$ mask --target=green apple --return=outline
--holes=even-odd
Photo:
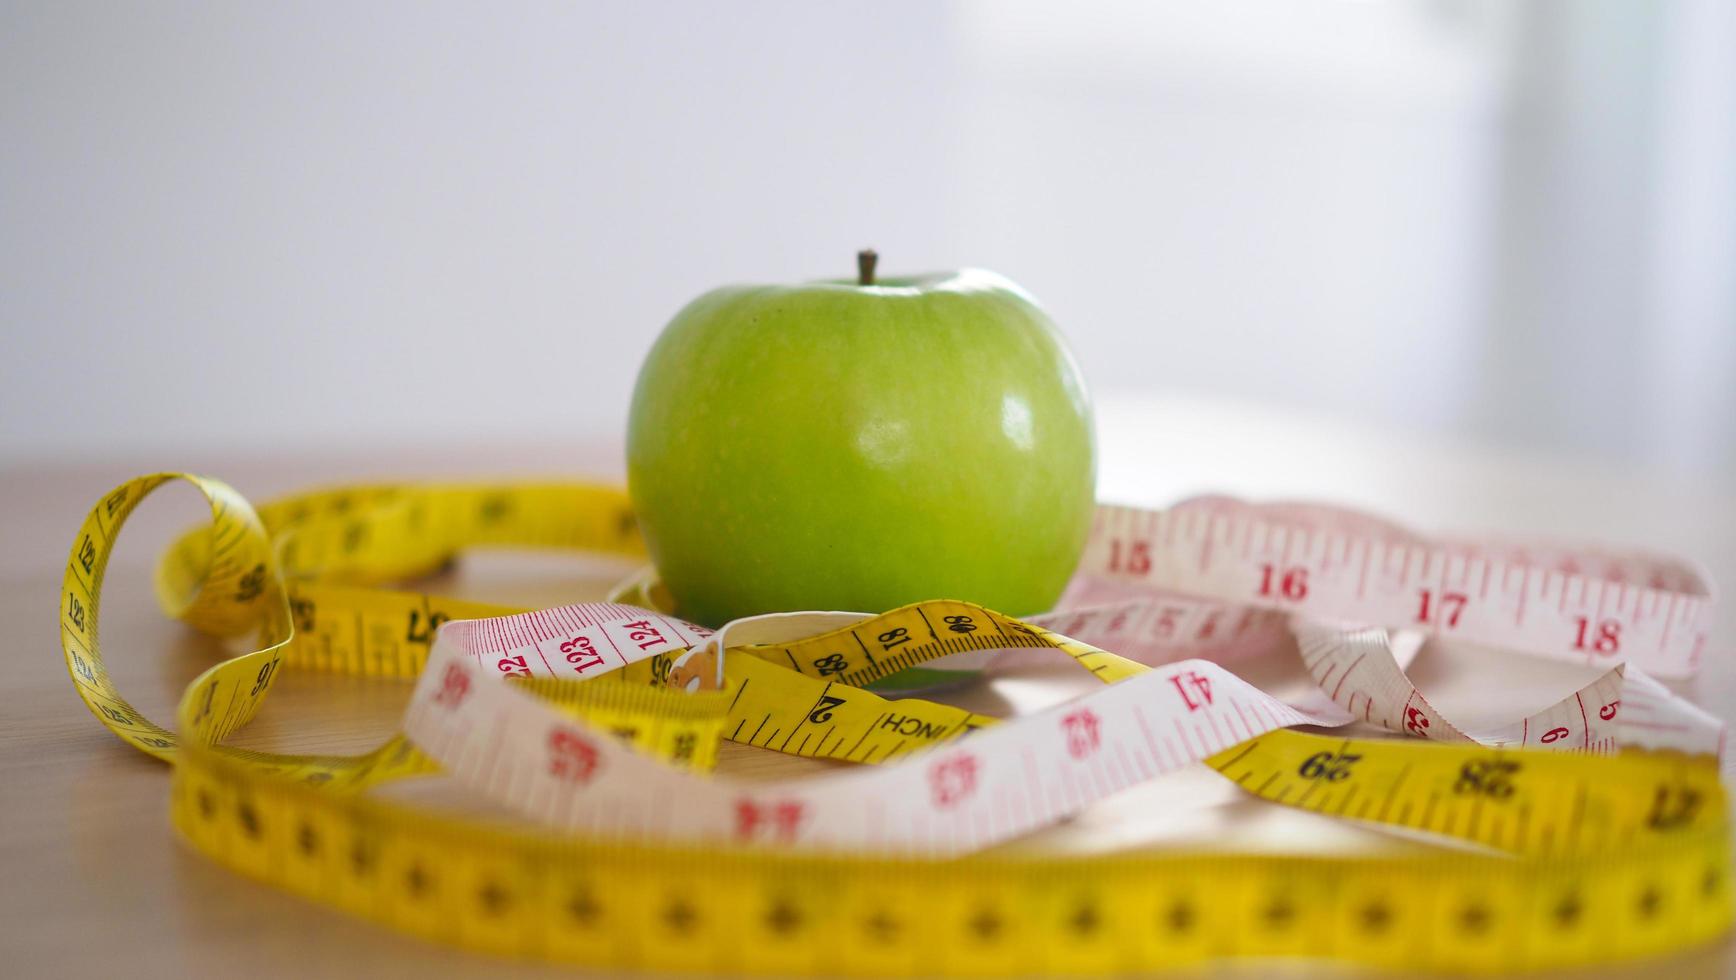
[[[998,274],[974,270],[874,281],[871,253],[864,253],[858,280],[718,288],[689,303],[665,328],[641,368],[632,402],[627,445],[629,489],[652,558],[682,617],[711,627],[744,615],[793,610],[882,611],[927,598],[961,599],[1017,616],[1045,611],[1056,601],[1085,547],[1094,505],[1095,447],[1089,400],[1076,364],[1048,317],[1028,294]]]

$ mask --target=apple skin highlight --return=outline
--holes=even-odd
[[[923,599],[962,599],[1017,616],[1051,609],[1077,564],[1088,535],[1095,499],[1095,447],[1090,402],[1076,363],[1046,314],[1027,294],[1002,276],[977,270],[875,281],[867,259],[861,281],[724,287],[702,295],[678,313],[657,340],[641,368],[632,400],[627,445],[629,491],[654,562],[682,617],[709,626],[760,613],[809,609],[879,612]]]

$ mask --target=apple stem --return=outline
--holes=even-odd
[[[858,285],[863,286],[873,286],[875,282],[875,271],[878,257],[876,252],[871,249],[865,249],[858,252],[857,258],[858,272]]]

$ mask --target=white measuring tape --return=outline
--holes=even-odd
[[[776,783],[746,783],[677,770],[613,740],[598,737],[537,697],[504,684],[484,682],[501,662],[528,664],[532,676],[559,677],[565,649],[592,649],[623,633],[621,665],[690,646],[699,633],[689,625],[631,606],[591,605],[443,626],[407,716],[405,732],[456,779],[538,820],[565,828],[647,839],[748,839],[798,846],[942,855],[969,852],[1048,826],[1103,798],[1281,726],[1341,723],[1348,718],[1314,716],[1292,709],[1208,661],[1190,660],[1140,674],[1116,663],[1125,680],[1057,708],[975,731],[960,746],[898,763]],[[816,636],[872,617],[855,614],[795,614],[738,621],[711,642],[759,643]],[[651,621],[665,642],[640,647],[624,624]],[[1089,660],[1116,660],[1092,648],[1060,640],[1060,652]]]
[[[1627,662],[1660,678],[1688,677],[1698,671],[1706,642],[1712,593],[1704,573],[1676,559],[1551,546],[1516,546],[1477,541],[1430,540],[1356,512],[1318,505],[1252,505],[1221,497],[1193,499],[1165,512],[1110,506],[1100,508],[1080,576],[1158,588],[1335,621],[1385,627],[1423,629],[1435,634],[1576,663],[1599,665]]]
[[[653,839],[766,839],[787,845],[946,855],[980,849],[1054,823],[1108,795],[1206,758],[1276,728],[1300,725],[1339,727],[1357,720],[1425,739],[1609,754],[1624,745],[1705,753],[1721,752],[1724,725],[1633,668],[1616,666],[1570,697],[1493,731],[1468,733],[1444,718],[1406,678],[1384,630],[1331,628],[1307,620],[1296,625],[1302,660],[1323,694],[1292,705],[1269,696],[1208,659],[1173,660],[1176,653],[1244,649],[1251,639],[1273,640],[1279,617],[1171,594],[1031,619],[1032,627],[1066,627],[1051,649],[984,647],[964,656],[1016,660],[1069,655],[1118,683],[1051,710],[974,731],[965,747],[865,770],[771,784],[738,782],[681,771],[621,744],[587,735],[569,717],[530,694],[480,680],[501,671],[535,677],[570,677],[575,650],[587,676],[692,648],[674,669],[724,686],[722,648],[790,643],[837,633],[839,650],[858,645],[849,628],[873,617],[858,613],[783,614],[738,621],[716,635],[654,610],[617,605],[577,606],[442,627],[413,701],[405,731],[417,745],[463,782],[544,823],[590,832]],[[1299,607],[1299,617],[1354,614],[1397,624],[1405,602],[1414,627],[1498,637],[1508,644],[1558,640],[1551,628],[1582,621],[1595,604],[1540,606],[1534,595],[1595,595],[1606,586],[1583,576],[1505,564],[1461,547],[1451,553],[1350,533],[1355,520],[1338,511],[1333,532],[1303,522],[1326,512],[1291,507],[1266,512],[1216,499],[1158,513],[1111,507],[1101,515],[1082,575],[1207,593]],[[1701,650],[1705,588],[1678,566],[1558,553],[1551,563],[1690,586],[1696,598],[1616,586],[1604,622],[1669,663],[1672,652]],[[1661,622],[1635,613],[1656,608],[1677,610],[1673,643]],[[1147,671],[1100,648],[1134,650],[1159,668]],[[959,605],[976,622],[993,614]],[[1477,611],[1506,609],[1499,622]],[[1563,657],[1559,641],[1545,651]]]

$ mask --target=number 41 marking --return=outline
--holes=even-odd
[[[1202,707],[1212,703],[1211,683],[1209,678],[1201,675],[1194,671],[1187,671],[1170,677],[1170,681],[1175,687],[1190,712],[1197,711]]]

